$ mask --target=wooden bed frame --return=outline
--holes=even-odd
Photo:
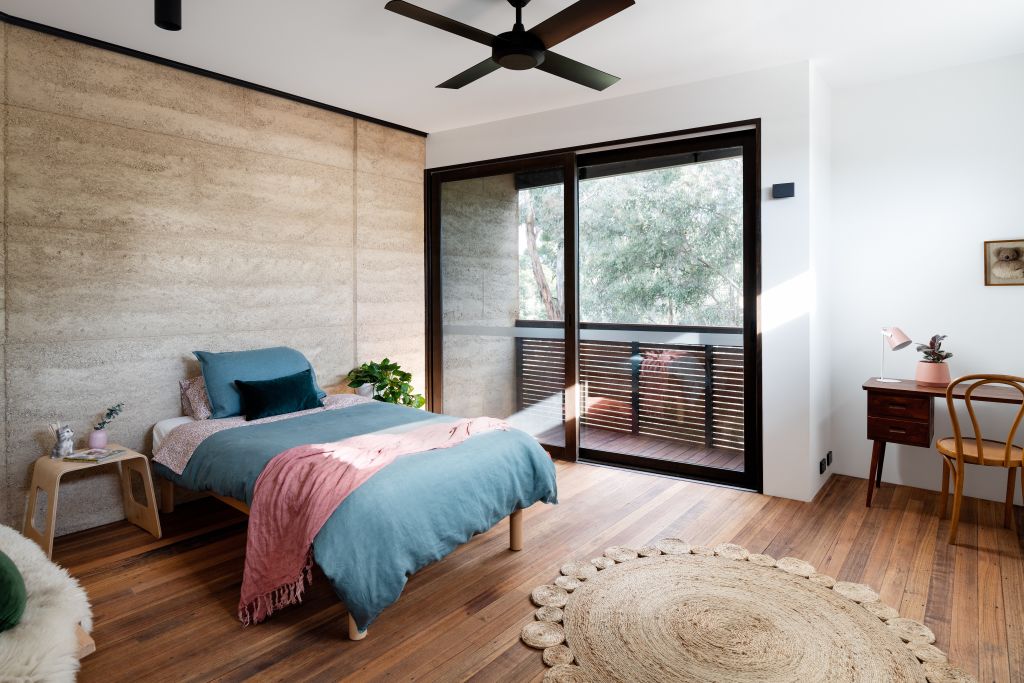
[[[512,551],[522,551],[523,543],[523,528],[522,509],[517,509],[509,515],[510,528],[509,533],[509,546]],[[158,476],[160,488],[160,512],[165,513],[173,513],[175,504],[175,485],[172,481]],[[211,496],[236,509],[248,515],[251,511],[248,505],[237,499],[208,492]],[[367,630],[360,631],[350,613],[348,619],[348,635],[350,639],[356,641],[365,639]]]

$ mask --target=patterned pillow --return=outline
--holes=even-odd
[[[209,419],[212,413],[203,376],[201,375],[196,377],[179,381],[181,405],[184,414],[197,420]]]

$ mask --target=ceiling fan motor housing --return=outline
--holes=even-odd
[[[545,56],[545,46],[538,38],[523,29],[519,29],[497,35],[492,47],[492,59],[504,68],[515,70],[525,70],[533,68],[543,63]]]

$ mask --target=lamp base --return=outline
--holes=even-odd
[[[876,378],[876,381],[883,383],[899,383],[903,380],[887,378],[883,378],[879,377],[880,378]]]

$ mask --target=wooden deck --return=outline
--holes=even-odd
[[[1018,533],[1001,528],[1002,505],[965,498],[958,547],[945,544],[949,521],[937,519],[937,493],[883,484],[870,510],[863,505],[865,480],[834,476],[812,504],[611,468],[558,462],[560,506],[536,505],[525,511],[525,550],[510,553],[505,522],[412,576],[401,599],[378,619],[363,642],[345,640],[346,613],[323,576],[317,576],[302,605],[280,611],[266,623],[243,629],[236,616],[246,539],[245,516],[210,499],[187,504],[163,518],[165,537],[158,541],[127,521],[57,539],[54,557],[82,582],[94,606],[97,652],[82,662],[82,683],[145,680],[194,681],[289,680],[540,681],[545,670],[540,654],[519,642],[520,629],[532,618],[529,590],[552,580],[566,559],[595,557],[612,544],[639,546],[670,535],[709,545],[730,541],[776,557],[799,556],[839,579],[867,583],[905,616],[925,621],[953,662],[984,681],[1024,681],[1024,558]],[[1024,516],[1017,507],[1017,528],[1024,528]]]
[[[686,463],[742,472],[744,468],[744,455],[738,451],[692,445],[682,441],[652,436],[640,435],[606,429],[584,426],[581,430],[581,447],[647,457],[654,459]],[[564,446],[564,430],[558,428],[543,433],[536,438],[543,444]]]

